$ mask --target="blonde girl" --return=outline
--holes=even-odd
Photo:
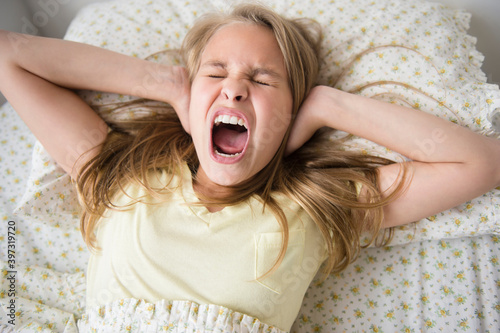
[[[319,68],[320,28],[311,20],[287,19],[262,6],[249,4],[235,7],[231,13],[207,15],[196,23],[186,37],[182,51],[186,67],[158,65],[84,44],[0,32],[0,89],[48,152],[76,182],[84,209],[81,227],[86,242],[93,249],[87,275],[87,315],[82,327],[92,327],[109,309],[141,299],[159,308],[187,310],[187,304],[196,304],[196,314],[215,309],[214,316],[240,314],[238,323],[225,320],[218,329],[239,330],[244,323],[253,330],[288,331],[297,315],[305,291],[322,264],[326,273],[339,271],[357,257],[360,232],[370,229],[374,239],[384,230],[423,218],[466,201],[500,185],[500,143],[422,112],[315,85]],[[142,99],[117,108],[151,107],[157,116],[107,124],[71,90],[90,89],[137,96]],[[323,128],[341,130],[373,141],[408,157],[412,162],[398,163],[345,151],[339,143],[329,142]],[[435,150],[422,152],[419,143],[433,139]],[[206,328],[218,321],[197,323],[193,330]],[[113,318],[125,326],[135,318]],[[144,100],[168,103],[162,108]]]

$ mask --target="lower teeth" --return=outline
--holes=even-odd
[[[228,154],[223,153],[219,152],[216,148],[215,151],[215,153],[220,156],[227,157],[235,157],[241,154],[242,153]]]

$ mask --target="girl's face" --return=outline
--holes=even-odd
[[[287,81],[287,74],[282,54],[271,30],[265,27],[242,23],[233,23],[220,28],[210,39],[202,55],[198,72],[193,79],[189,115],[190,131],[200,163],[199,175],[205,176],[212,182],[219,185],[235,185],[253,176],[265,167],[274,156],[283,139],[291,120],[292,94]]]

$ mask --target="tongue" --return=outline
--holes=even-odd
[[[246,131],[240,132],[222,126],[216,129],[213,138],[213,142],[217,147],[219,152],[227,154],[234,154],[242,152],[244,148],[248,135]]]

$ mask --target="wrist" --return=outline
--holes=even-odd
[[[123,77],[122,82],[130,84],[131,85],[127,88],[130,89],[130,94],[138,97],[155,100],[164,101],[166,98],[160,88],[163,80],[160,75],[162,71],[161,65],[145,60],[141,60],[142,62],[141,66],[136,66],[136,71],[134,74],[124,71],[123,74],[129,77]]]
[[[311,115],[317,129],[327,126],[333,128],[337,128],[338,122],[336,119],[342,109],[340,106],[343,98],[342,94],[344,93],[334,88],[327,86],[320,86],[313,87],[308,97],[308,107],[311,111]]]
[[[175,107],[181,103],[178,102],[184,98],[184,97],[181,91],[183,87],[189,84],[187,76],[183,67],[163,65],[147,61],[142,68],[135,81],[135,85],[131,87],[133,95],[144,98],[165,102]]]

